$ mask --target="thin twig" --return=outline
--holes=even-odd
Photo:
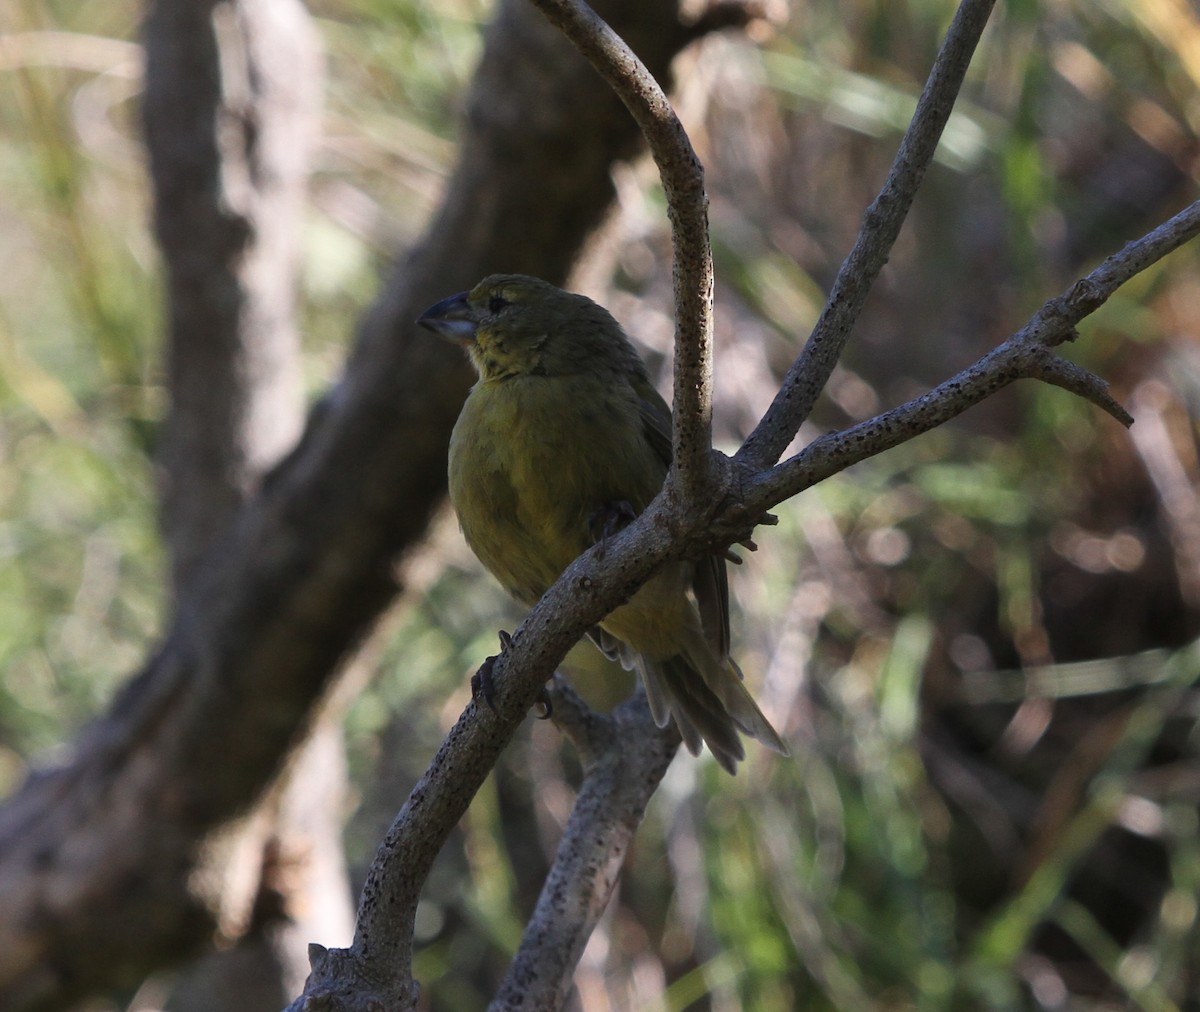
[[[1200,233],[1200,201],[1196,202],[1162,225],[1105,260],[1100,266],[1039,309],[1024,327],[983,358],[929,392],[851,428],[819,438],[789,460],[752,478],[743,489],[747,511],[764,510],[861,461],[941,425],[1017,379],[1036,378],[1064,387],[1092,401],[1126,425],[1133,420],[1107,393],[1107,383],[1078,366],[1054,355],[1050,349],[1074,337],[1076,324],[1100,307],[1123,284]]]
[[[663,184],[672,231],[674,296],[676,317],[674,368],[674,464],[668,487],[677,487],[685,502],[696,504],[712,494],[711,418],[713,382],[712,345],[713,323],[713,268],[707,220],[708,199],[704,189],[704,171],[687,134],[659,84],[624,41],[582,0],[531,0],[547,18],[566,35],[620,97],[643,132]]]
[[[868,210],[854,246],[841,267],[824,310],[798,359],[794,362],[770,408],[736,455],[738,461],[759,468],[773,465],[808,416],[833,371],[874,282],[885,263],[936,150],[979,39],[990,15],[995,0],[963,0],[952,22],[882,190]]]

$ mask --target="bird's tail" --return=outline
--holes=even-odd
[[[699,754],[702,742],[706,743],[716,759],[729,773],[736,773],[736,764],[746,756],[738,733],[754,738],[781,755],[789,755],[789,749],[763,714],[743,684],[741,671],[731,659],[720,660],[704,643],[700,649],[659,661],[638,656],[637,666],[642,676],[652,714],[660,728],[673,718],[684,742],[692,754]]]

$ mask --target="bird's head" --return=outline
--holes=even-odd
[[[620,327],[608,311],[582,295],[569,293],[535,277],[512,274],[493,274],[469,291],[450,296],[427,309],[415,322],[442,337],[464,346],[483,380],[502,380],[517,376],[548,376],[613,369],[625,371],[643,367]]]

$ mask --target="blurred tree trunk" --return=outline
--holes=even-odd
[[[322,74],[319,40],[299,0],[224,0],[212,4],[160,0],[151,7],[144,29],[147,60],[144,121],[156,200],[155,225],[164,260],[168,299],[167,372],[171,403],[160,451],[164,523],[176,599],[183,596],[208,551],[267,473],[295,443],[303,424],[300,347],[294,315],[306,179],[318,123]],[[212,952],[181,977],[169,1007],[180,1010],[257,1010],[281,1007],[305,978],[307,944],[315,930],[349,938],[354,918],[339,831],[347,787],[339,713],[327,709],[257,818],[242,820],[206,861],[219,932],[236,945]]]
[[[172,560],[174,590],[179,597],[213,545],[266,473],[295,444],[304,421],[295,302],[305,185],[319,112],[321,71],[318,39],[299,0],[155,0],[145,22],[146,75],[143,114],[155,201],[155,228],[164,260],[169,324],[166,351],[170,404],[159,451],[165,535]]]
[[[288,770],[337,769],[336,751],[298,752],[361,640],[401,587],[403,554],[419,541],[444,491],[446,442],[470,377],[460,353],[414,333],[410,322],[426,303],[501,267],[561,280],[612,200],[611,164],[638,150],[638,132],[621,105],[576,52],[520,0],[500,4],[470,97],[461,158],[439,215],[367,315],[342,380],[314,411],[297,445],[279,465],[297,432],[294,330],[291,317],[305,126],[313,105],[310,40],[301,10],[288,0],[158,1],[147,23],[148,69],[146,116],[171,305],[170,368],[173,408],[163,447],[165,525],[173,562],[174,609],[160,647],[57,768],[37,772],[0,809],[0,1008],[59,1009],[90,993],[135,987],[147,974],[195,953],[212,940],[260,945],[286,920],[296,853],[291,832],[312,815],[290,816],[295,797],[330,815],[337,801],[306,772],[294,774],[295,795],[279,779]],[[675,0],[612,0],[597,6],[660,77],[693,33],[680,25]],[[292,986],[283,944],[268,989]],[[313,878],[337,877],[337,856],[306,868]],[[300,938],[332,941],[328,922],[299,929]],[[252,973],[264,964],[247,948]]]

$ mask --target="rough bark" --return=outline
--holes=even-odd
[[[629,699],[608,718],[588,711],[563,683],[552,695],[557,721],[574,740],[585,763],[585,775],[553,863],[517,953],[489,1008],[489,1012],[563,1008],[572,990],[577,964],[595,927],[607,907],[627,853],[649,803],[679,746],[675,735],[658,729],[640,695]]]
[[[561,280],[585,237],[611,201],[610,164],[637,149],[637,128],[591,69],[533,12],[513,1],[500,6],[472,94],[461,162],[427,238],[407,259],[366,318],[343,379],[314,412],[298,447],[237,510],[233,523],[208,532],[179,596],[162,644],[105,715],[85,731],[62,766],[36,773],[0,811],[0,1006],[13,1009],[60,1008],[90,991],[131,985],[154,969],[196,950],[218,927],[222,889],[199,871],[242,820],[262,818],[260,804],[354,648],[398,591],[398,557],[422,537],[428,516],[443,494],[445,442],[467,384],[467,370],[454,352],[413,333],[410,322],[422,305],[500,266]],[[673,3],[614,2],[601,7],[659,77],[686,38]],[[232,226],[225,241],[241,241]]]

